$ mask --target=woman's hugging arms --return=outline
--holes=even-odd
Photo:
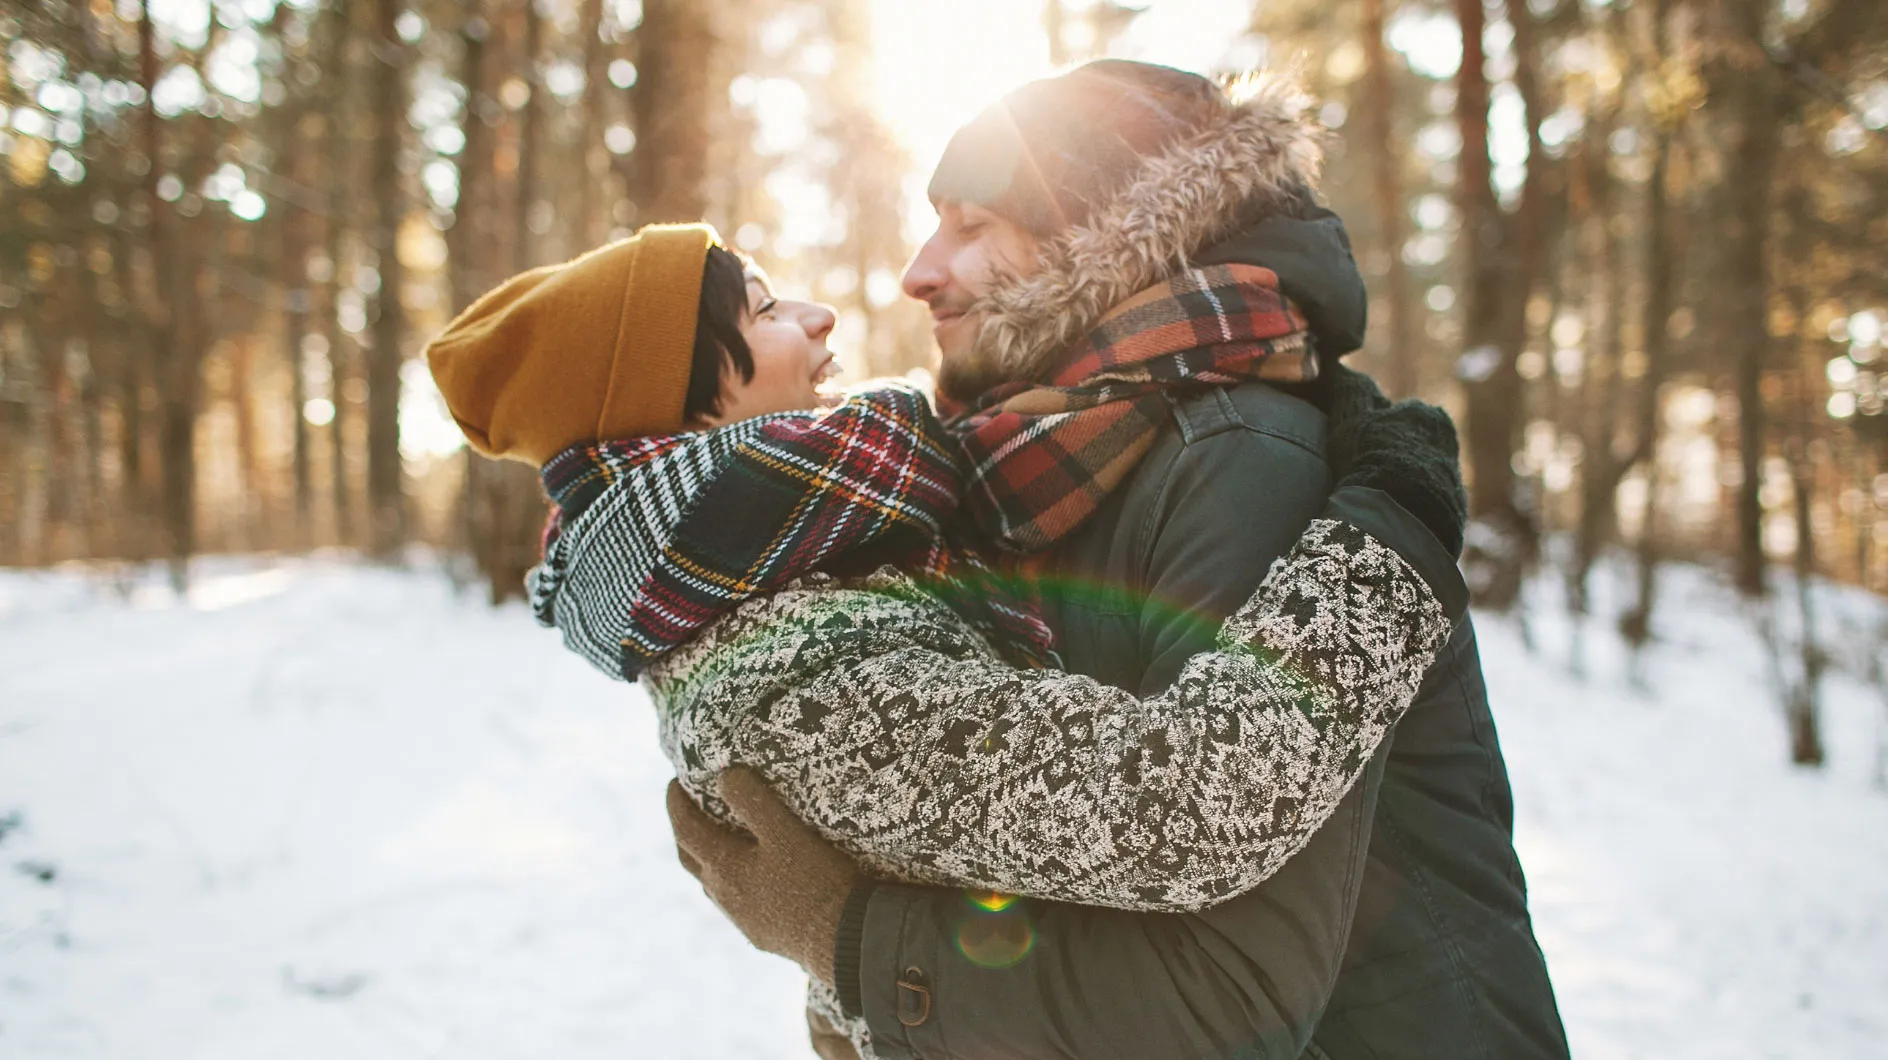
[[[665,746],[691,792],[715,810],[714,774],[735,762],[760,767],[794,809],[875,872],[897,878],[1134,909],[1192,910],[1245,891],[1275,872],[1322,824],[1414,697],[1424,672],[1460,617],[1463,601],[1420,524],[1373,489],[1334,496],[1346,518],[1318,520],[1223,631],[1218,650],[1193,657],[1169,691],[1146,699],[1082,676],[1049,669],[1016,669],[978,645],[955,616],[889,571],[872,589],[810,585],[750,602],[716,628],[712,640],[686,647],[657,667]]]

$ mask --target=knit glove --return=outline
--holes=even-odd
[[[1339,486],[1362,486],[1382,490],[1425,525],[1454,557],[1462,555],[1469,504],[1460,469],[1457,435],[1449,415],[1440,408],[1414,399],[1391,403],[1369,376],[1338,364],[1332,368],[1329,432],[1329,455]]]
[[[676,781],[669,784],[667,804],[682,863],[702,884],[706,894],[758,949],[795,960],[810,975],[829,986],[833,985],[836,941],[844,906],[861,872],[846,854],[799,819],[756,771],[738,765],[720,774],[720,794],[745,831],[727,828],[699,808]]]

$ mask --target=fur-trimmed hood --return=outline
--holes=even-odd
[[[1220,258],[1265,265],[1280,273],[1283,288],[1308,313],[1333,302],[1327,321],[1312,317],[1321,356],[1347,352],[1362,342],[1363,289],[1340,221],[1310,201],[1321,168],[1323,128],[1309,115],[1310,98],[1289,78],[1260,72],[1224,83],[1220,105],[1200,128],[1144,161],[1132,179],[1079,223],[1044,246],[1042,267],[1027,276],[1001,276],[976,307],[983,315],[975,357],[1004,380],[1034,380],[1047,374],[1068,345],[1092,329],[1113,306],[1193,263],[1204,252],[1258,225],[1316,225],[1318,234],[1296,233],[1286,241],[1312,253],[1315,277],[1292,275],[1302,269],[1271,260],[1263,251]]]

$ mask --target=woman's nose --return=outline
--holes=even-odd
[[[803,325],[809,338],[816,341],[822,340],[829,335],[836,325],[836,312],[833,307],[823,304],[809,304],[803,316]]]

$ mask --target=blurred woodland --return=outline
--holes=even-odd
[[[343,546],[386,558],[419,541],[471,556],[495,600],[514,592],[536,549],[544,512],[532,472],[451,451],[417,351],[454,311],[512,272],[564,258],[648,222],[706,218],[786,285],[841,309],[837,347],[855,377],[920,368],[932,357],[926,314],[899,294],[896,277],[927,217],[916,196],[930,160],[910,157],[865,71],[888,0],[8,0],[0,33],[0,565],[96,560],[169,563],[180,583],[193,553]],[[1719,562],[1766,617],[1794,607],[1795,636],[1777,667],[1797,761],[1820,760],[1815,687],[1824,668],[1808,574],[1880,589],[1888,585],[1888,8],[1881,0],[1262,0],[1222,66],[1295,66],[1318,96],[1332,134],[1324,193],[1347,221],[1373,294],[1370,342],[1357,361],[1394,392],[1443,402],[1459,415],[1478,524],[1466,563],[1485,607],[1513,608],[1532,572],[1551,570],[1584,616],[1596,562],[1617,549],[1636,584],[1625,613],[1589,616],[1637,648],[1652,636],[1661,561]],[[1045,0],[1037,28],[1050,65],[1107,55],[1142,10],[1102,0]],[[765,117],[784,98],[800,132],[783,140]],[[940,11],[911,3],[909,33]]]

